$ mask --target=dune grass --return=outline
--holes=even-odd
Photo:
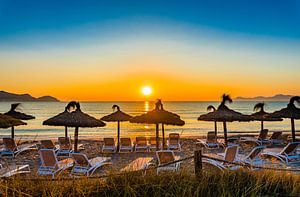
[[[8,180],[1,180],[0,185],[0,194],[3,196],[110,196],[179,196],[267,196],[300,196],[300,175],[293,175],[285,173],[277,173],[268,171],[262,172],[253,172],[240,170],[235,172],[215,173],[204,172],[198,178],[189,172],[171,173],[156,176],[154,172],[149,173],[145,176],[136,173],[132,173],[120,176],[112,175],[106,179],[92,179],[68,180],[46,181],[37,180],[25,181],[19,178]]]

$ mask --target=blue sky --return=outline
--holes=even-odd
[[[63,37],[71,31],[74,36],[78,36],[76,32],[83,34],[83,30],[79,28],[91,25],[101,26],[112,21],[119,21],[118,25],[119,31],[122,31],[122,23],[125,25],[129,22],[151,26],[156,24],[160,24],[165,22],[183,24],[204,27],[218,31],[232,32],[260,36],[264,36],[300,40],[300,3],[296,0],[287,1],[269,0],[262,0],[216,1],[133,1],[57,1],[53,0],[49,1],[15,0],[0,0],[0,42],[7,42],[12,41],[16,38],[40,35],[47,36],[49,42],[52,34]],[[87,37],[91,32],[86,32]],[[99,31],[101,34],[101,27]]]
[[[119,91],[116,78],[122,79],[125,84],[159,84],[162,93],[167,92],[163,88],[173,91],[167,84],[173,83],[183,88],[189,85],[195,89],[203,89],[207,90],[181,99],[215,99],[226,90],[237,96],[269,95],[279,93],[296,94],[300,92],[298,74],[300,70],[300,0],[280,1],[276,0],[196,1],[178,1],[174,0],[154,1],[62,1],[0,0],[0,62],[1,70],[0,77],[2,89],[21,93],[30,92],[35,95],[51,94],[63,99],[76,99],[76,95],[66,91],[71,89],[92,87],[96,88],[100,86],[109,94],[113,91]],[[100,95],[95,98],[89,92],[85,92],[86,97],[78,98],[84,100],[103,99]],[[81,86],[78,80],[82,75],[89,76],[85,86]],[[130,96],[121,99],[130,100],[136,98],[134,86]],[[161,95],[157,93],[159,97],[170,99],[175,95]],[[220,81],[211,80],[208,76],[216,76]],[[57,83],[68,78],[64,85]],[[162,80],[166,75],[170,76],[170,80]],[[37,73],[42,69],[46,74]],[[56,90],[59,85],[60,95]],[[182,95],[188,95],[183,90]],[[104,99],[119,99],[114,97]],[[144,79],[137,79],[142,75]],[[69,74],[70,67],[73,72]],[[101,86],[107,82],[106,87]],[[212,96],[203,97],[204,94]]]

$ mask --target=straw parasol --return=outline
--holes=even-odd
[[[77,102],[73,101],[69,103],[67,107],[74,107],[75,104],[75,111],[69,112],[68,111],[64,114],[63,115],[64,112],[60,114],[43,122],[44,125],[60,126],[75,127],[74,140],[74,149],[75,153],[77,151],[78,143],[78,139],[79,127],[104,127],[105,123],[87,114],[82,112],[80,108],[80,104]]]
[[[108,115],[101,118],[100,120],[108,122],[117,122],[117,151],[119,151],[120,137],[120,122],[128,121],[133,117],[121,111],[119,106],[118,105],[114,105],[112,106],[113,112],[116,108],[118,110]]]
[[[286,108],[284,108],[278,111],[276,111],[270,114],[270,116],[274,117],[287,118],[291,119],[291,125],[292,137],[293,141],[296,141],[295,130],[295,125],[294,120],[296,119],[300,119],[300,108],[297,108],[294,103],[296,101],[300,106],[300,96],[293,96],[295,97],[291,97],[289,102]]]
[[[35,117],[31,115],[26,114],[21,112],[16,111],[16,108],[21,104],[19,103],[14,103],[10,105],[12,106],[11,107],[9,111],[3,114],[6,115],[10,116],[16,119],[23,120],[27,120],[34,119]],[[14,124],[11,128],[12,132],[12,138],[14,138]]]
[[[43,122],[43,125],[60,126],[64,126],[65,128],[65,137],[68,137],[68,130],[66,125],[65,124],[65,120],[71,118],[70,113],[70,112],[76,108],[76,102],[74,101],[70,101],[65,108],[65,110],[57,115]]]
[[[15,126],[25,125],[28,124],[18,119],[16,119],[10,116],[6,115],[0,114],[0,128],[7,128],[11,127],[13,128]],[[14,138],[14,131],[12,128],[11,133],[11,137]]]
[[[207,108],[207,111],[216,111],[216,109],[213,105],[209,105]],[[215,135],[217,135],[217,121],[214,121]]]
[[[271,118],[270,113],[264,111],[264,109],[265,103],[258,103],[255,105],[253,110],[256,111],[258,111],[252,114],[251,113],[251,117],[254,119],[252,120],[261,121],[261,131],[263,131],[264,127],[264,121],[280,121],[284,120],[282,118],[272,117]]]
[[[248,121],[252,120],[251,116],[245,115],[228,108],[226,105],[227,102],[232,103],[232,100],[229,95],[223,94],[221,103],[215,111],[207,113],[207,114],[200,115],[198,118],[199,121],[210,121],[223,122],[224,131],[224,135],[225,145],[227,145],[227,129],[226,122],[241,121]]]
[[[163,124],[170,125],[182,126],[186,123],[184,121],[180,119],[180,116],[174,113],[164,110],[163,105],[160,99],[156,102],[155,107],[156,105],[155,109],[144,114],[137,116],[133,117],[130,121],[132,123],[156,124],[156,148],[158,151],[159,147],[159,124],[165,125]],[[164,134],[164,125],[163,127],[162,133],[163,135],[163,149],[165,145]]]

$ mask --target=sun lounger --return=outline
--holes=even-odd
[[[218,154],[223,160],[228,161],[226,162],[221,162],[211,159],[204,159],[205,162],[210,163],[210,164],[215,166],[220,169],[225,170],[225,169],[234,170],[240,167],[236,166],[235,166],[228,163],[227,162],[233,162],[237,161],[238,147],[237,145],[230,145],[232,146],[228,146],[225,150],[225,153],[223,154]]]
[[[115,141],[114,138],[104,138],[103,141],[104,139],[104,144],[102,148],[102,152],[111,152],[115,153],[116,151]]]
[[[155,150],[156,150],[156,137],[150,137],[149,144],[149,149],[150,151]]]
[[[18,174],[26,174],[31,172],[30,169],[29,165],[28,164],[24,165],[11,165],[5,166],[1,164],[0,165],[0,178],[6,177],[10,177]]]
[[[135,151],[138,152],[140,151],[145,152],[149,150],[149,149],[146,137],[136,137]]]
[[[300,142],[291,142],[283,148],[279,153],[273,152],[268,152],[262,153],[262,157],[265,158],[274,158],[288,165],[288,164],[299,163],[300,161],[300,155],[296,153],[296,151],[300,144]]]
[[[261,160],[260,156],[263,151],[265,148],[265,146],[258,146],[254,148],[253,148],[251,152],[247,155],[244,157],[243,157],[240,155],[237,156],[237,161],[252,165],[259,165],[263,164],[263,160]]]
[[[72,148],[72,144],[70,138],[68,137],[58,137],[59,149],[57,151],[57,156],[69,156],[69,154],[73,152]]]
[[[160,165],[165,164],[171,162],[172,162],[179,159],[180,158],[175,156],[173,151],[169,150],[159,150],[161,151],[156,151],[156,154],[158,161],[159,164],[157,170],[157,174],[158,174],[163,171],[178,171],[180,167],[180,163],[182,162],[179,162],[165,166],[161,166],[160,168]]]
[[[58,147],[54,144],[52,140],[42,140],[40,141],[41,143],[41,148],[46,149],[53,149],[55,151],[59,150],[58,149]]]
[[[94,172],[99,168],[105,165],[107,165],[111,164],[111,158],[109,157],[97,157],[90,159],[89,160],[85,154],[77,153],[71,153],[71,157],[74,159],[75,163],[75,164],[71,172],[71,175],[84,175],[88,177],[93,175]]]
[[[273,144],[282,144],[284,142],[282,136],[282,132],[280,131],[277,131],[273,132],[269,139],[269,141]]]
[[[130,138],[121,138],[120,141],[120,148],[119,152],[132,152],[133,150],[132,143]]]
[[[151,162],[153,161],[153,157],[140,157],[136,159],[128,164],[125,168],[121,169],[122,172],[130,172],[142,170],[146,170],[148,167],[148,166],[152,164]]]
[[[176,150],[181,151],[180,139],[180,138],[179,134],[175,133],[170,133],[169,136],[168,145],[168,149],[171,150]]]
[[[207,138],[206,140],[198,139],[196,140],[199,141],[195,144],[200,144],[204,146],[205,148],[210,149],[219,149],[221,145],[223,148],[224,146],[224,144],[220,142],[218,142],[217,137],[214,131],[210,132],[207,133]]]
[[[39,152],[41,160],[41,165],[40,165],[37,173],[39,174],[37,175],[51,175],[53,179],[57,173],[57,175],[58,175],[66,169],[72,167],[73,165],[74,160],[70,158],[58,161],[55,153],[54,150],[50,149],[40,149]]]
[[[1,156],[12,156],[12,157],[16,156],[21,153],[25,151],[32,150],[36,150],[36,148],[37,148],[35,143],[31,144],[24,144],[17,146],[14,139],[12,138],[3,138],[3,141],[4,147],[1,151]]]
[[[265,130],[260,131],[260,133],[258,137],[257,138],[249,137],[242,137],[240,138],[240,142],[245,143],[256,143],[258,145],[262,145],[267,143],[271,143],[270,142],[267,138],[268,134],[268,130],[267,129],[263,129]]]

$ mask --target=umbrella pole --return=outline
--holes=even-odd
[[[227,146],[227,126],[225,121],[223,122],[224,134],[224,138],[225,146]]]
[[[11,129],[11,138],[15,139],[14,138],[14,126],[12,126]]]
[[[159,148],[159,124],[156,124],[156,149],[158,152]]]
[[[214,124],[215,130],[215,135],[217,135],[217,122],[215,120]]]
[[[66,125],[65,127],[65,136],[67,139],[68,135],[68,130]]]
[[[163,139],[162,146],[163,151],[165,147],[165,135],[164,128],[164,124],[162,124],[162,137]]]
[[[78,142],[78,132],[79,128],[77,127],[75,127],[75,130],[74,139],[75,137],[74,142],[74,151],[77,152]]]
[[[261,121],[261,131],[265,130],[264,129],[264,123],[265,122]]]
[[[117,124],[117,153],[119,151],[120,141],[120,121],[118,121]]]
[[[291,123],[292,137],[292,141],[295,142],[296,141],[295,132],[295,125],[294,120],[295,119],[291,118]]]

